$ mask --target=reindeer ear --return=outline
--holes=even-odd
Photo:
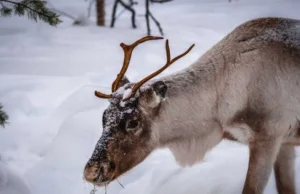
[[[165,96],[167,89],[167,88],[166,84],[162,81],[157,81],[150,87],[149,87],[140,94],[139,100],[139,104],[143,112],[148,115],[153,113],[153,111],[157,111],[157,109],[163,100],[163,99]]]
[[[123,86],[128,83],[130,83],[130,82],[126,75],[125,74],[119,84],[117,89]]]
[[[153,86],[153,91],[162,98],[164,98],[167,90],[167,85],[162,81],[158,81],[154,83]]]

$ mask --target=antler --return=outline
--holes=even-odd
[[[195,46],[195,44],[191,45],[185,52],[177,56],[171,60],[170,51],[169,42],[167,38],[166,43],[166,53],[167,61],[165,65],[153,73],[143,79],[139,82],[134,85],[132,89],[131,95],[130,95],[126,98],[122,100],[125,101],[129,99],[134,96],[138,89],[145,83],[149,80],[156,76],[162,72],[172,64],[176,61],[184,56],[188,53],[189,53],[191,49]]]
[[[120,44],[124,52],[124,59],[122,68],[120,72],[115,80],[112,85],[112,92],[115,92],[117,89],[119,84],[126,72],[129,65],[130,60],[131,58],[132,52],[136,46],[137,46],[142,43],[150,40],[154,40],[163,39],[163,37],[149,36],[147,36],[138,40],[132,44],[131,45],[127,45],[123,43]]]
[[[120,71],[112,85],[112,92],[114,92],[117,90],[118,86],[125,74],[128,68],[130,61],[132,53],[135,47],[142,43],[150,40],[154,40],[163,39],[163,37],[150,36],[146,36],[136,41],[130,45],[127,45],[123,43],[120,44],[124,52],[124,58],[122,67]],[[195,46],[195,44],[191,45],[185,52],[177,56],[171,60],[170,50],[168,38],[166,41],[166,53],[167,61],[165,65],[153,73],[143,79],[139,82],[134,85],[131,94],[126,98],[122,100],[125,101],[129,99],[134,96],[139,88],[145,83],[162,72],[172,64],[176,61],[184,56],[188,53],[189,53],[191,49]],[[95,91],[95,96],[99,97],[100,98],[111,98],[113,94],[105,94],[98,91]]]
[[[132,53],[135,47],[142,43],[150,40],[154,40],[163,39],[163,37],[151,36],[146,36],[136,41],[130,45],[127,45],[123,43],[120,44],[124,52],[124,58],[122,67],[120,71],[112,85],[112,92],[114,92],[117,90],[118,86],[125,74],[128,68],[130,61]],[[112,94],[105,94],[98,91],[95,91],[95,96],[99,97],[100,98],[111,98],[112,96]]]

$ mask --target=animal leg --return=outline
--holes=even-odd
[[[256,139],[249,144],[250,154],[247,174],[246,179],[243,190],[243,194],[263,194],[263,192],[270,176],[271,171],[276,159],[281,143],[282,138],[280,137],[272,138]]]
[[[294,171],[295,153],[295,149],[293,145],[282,145],[278,154],[274,167],[275,175],[277,190],[279,194],[296,194],[295,187],[295,176]]]

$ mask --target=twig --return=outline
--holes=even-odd
[[[116,19],[120,17],[126,10],[127,9],[123,9],[121,12],[120,11],[116,17]],[[136,2],[131,1],[130,6],[131,7],[136,4],[138,3]]]
[[[115,15],[117,10],[118,0],[115,0],[113,7],[112,15],[112,19],[110,27],[113,28],[115,23],[116,17]]]
[[[75,21],[76,21],[76,17],[73,16],[65,12],[59,10],[54,7],[53,4],[52,4],[49,2],[47,2],[48,4],[51,8],[49,8],[50,10],[57,13],[58,14],[63,15]]]
[[[116,179],[117,181],[124,190],[124,186],[120,183],[118,179]]]
[[[161,35],[163,36],[164,35],[163,30],[159,22],[158,23],[158,19],[157,21],[156,19],[150,11],[149,10],[149,14],[150,16],[157,26],[159,30]]]
[[[96,190],[96,185],[94,183],[94,186],[90,193],[91,194],[96,194],[97,188]]]
[[[173,0],[146,0],[146,4],[145,2],[146,7],[146,11],[145,15],[147,27],[147,34],[150,35],[151,35],[151,31],[149,17],[152,19],[158,28],[160,33],[163,36],[164,35],[163,30],[159,22],[158,21],[151,12],[149,8],[149,2],[160,3],[164,3],[172,1]]]
[[[135,28],[136,28],[135,20],[135,16],[136,14],[134,9],[130,6],[129,6],[126,4],[121,0],[116,0],[119,2],[120,2],[121,5],[125,8],[132,13],[132,18],[131,16],[132,23],[132,27]]]
[[[65,12],[55,9],[57,8],[52,8],[49,10],[53,10],[52,11],[57,13],[61,15],[63,15],[75,21],[76,21],[76,18],[73,16]]]
[[[153,3],[165,3],[173,1],[174,0],[150,0],[152,4]]]
[[[146,5],[146,12],[145,16],[147,28],[147,35],[150,35],[151,33],[150,25],[149,16],[149,11],[150,13],[149,8],[149,0],[146,0],[145,7]]]
[[[89,19],[91,15],[91,13],[92,8],[93,4],[97,1],[95,0],[93,0],[91,1],[90,2],[88,7],[87,16]]]
[[[132,14],[131,21],[132,19],[132,27],[135,28],[136,28],[135,19],[136,14],[134,9],[131,7],[135,4],[137,4],[133,1],[130,1],[130,4],[128,5],[121,0],[115,0],[113,7],[112,15],[112,19],[110,27],[113,28],[116,20],[121,14],[126,10],[130,11]],[[119,13],[116,17],[117,6],[119,2],[125,9],[121,11],[121,13]]]

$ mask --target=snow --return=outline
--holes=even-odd
[[[21,178],[20,175],[16,172],[15,172],[4,164],[1,160],[0,162],[0,193],[7,194],[21,194],[19,193],[26,194],[30,194],[30,190],[28,185],[22,176]]]
[[[125,90],[123,94],[123,98],[121,99],[126,99],[130,96],[132,95],[132,91],[131,88],[129,88]]]
[[[116,23],[116,27],[112,29],[105,27],[100,28],[90,24],[86,26],[72,26],[73,21],[63,17],[64,23],[54,28],[40,22],[36,23],[20,17],[0,18],[0,100],[10,117],[9,125],[4,129],[0,128],[0,194],[88,194],[94,187],[83,180],[83,167],[91,155],[102,132],[102,112],[109,104],[107,100],[96,98],[93,91],[97,90],[110,94],[110,87],[121,67],[123,59],[123,53],[119,42],[130,43],[145,35],[146,30],[143,16],[137,18],[138,29],[130,29],[130,15],[125,12]],[[272,16],[280,16],[300,19],[299,0],[237,0],[230,3],[226,0],[175,0],[171,3],[152,5],[152,12],[162,24],[167,39],[169,39],[172,56],[176,56],[192,44],[196,44],[195,48],[187,55],[158,76],[164,76],[188,66],[235,27],[243,22],[257,17]],[[248,158],[248,150],[246,146],[235,143],[224,141],[209,153],[203,162],[192,167],[182,168],[178,166],[169,150],[165,149],[156,150],[142,163],[118,180],[124,185],[124,189],[115,181],[108,186],[107,194],[130,194],[134,193],[149,194],[179,194],[183,193],[198,194],[220,193],[225,194],[237,194],[241,192],[246,174]],[[131,63],[126,75],[132,81],[137,81],[161,67],[165,62],[164,40],[147,42],[133,52]],[[77,17],[84,18],[88,2],[69,0],[51,0],[52,5]],[[275,193],[274,173],[272,171],[265,193]],[[297,190],[300,194],[300,160],[298,147],[296,164],[297,176]],[[109,24],[112,0],[107,0],[107,24]],[[159,35],[156,26],[152,24],[153,35]],[[143,14],[143,4],[139,3],[139,14]],[[106,193],[103,188],[98,188],[96,194]],[[90,20],[94,22],[94,12]]]

